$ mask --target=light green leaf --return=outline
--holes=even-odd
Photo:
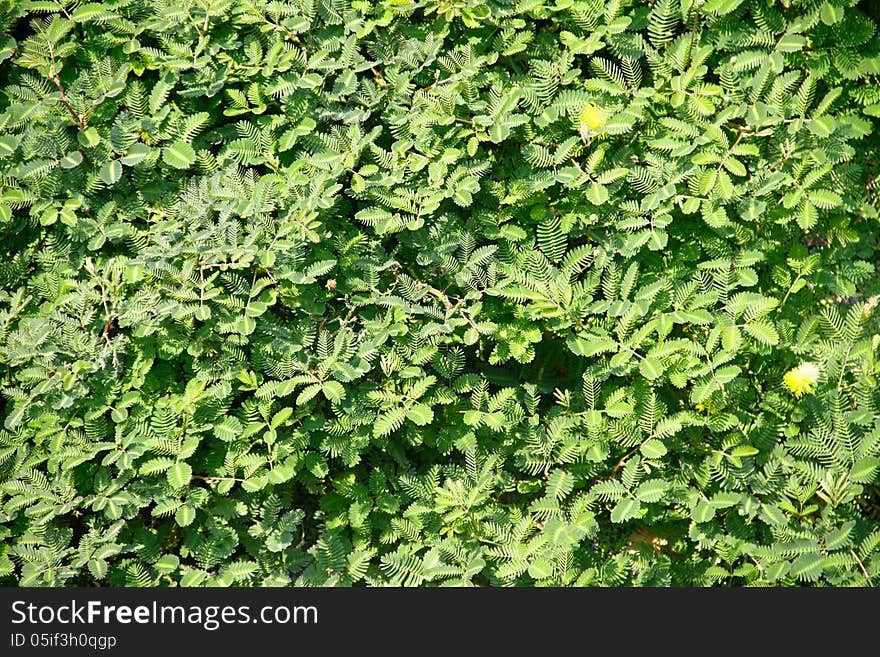
[[[772,525],[781,526],[787,524],[787,520],[783,511],[777,506],[770,504],[762,504],[761,507],[762,515],[765,521]]]
[[[652,479],[641,483],[635,491],[635,495],[641,502],[650,503],[654,503],[659,501],[670,487],[670,485],[667,481],[660,479]]]
[[[723,385],[731,381],[740,374],[741,370],[738,366],[730,365],[732,366],[725,366],[714,371],[714,378],[718,383],[719,385]]]
[[[20,142],[22,137],[19,135],[0,135],[0,158],[6,157],[14,153]]]
[[[170,573],[178,569],[180,562],[178,556],[173,554],[165,554],[157,560],[153,565],[160,573]]]
[[[662,457],[667,453],[667,449],[665,445],[662,441],[656,439],[652,439],[647,441],[641,446],[640,450],[646,458],[654,459]]]
[[[150,147],[141,143],[134,143],[129,148],[125,155],[120,158],[120,161],[127,166],[135,166],[144,160],[152,151]]]
[[[433,419],[434,415],[432,409],[428,406],[418,402],[409,408],[406,414],[407,419],[420,426],[428,425]]]
[[[191,166],[195,162],[196,156],[195,151],[191,145],[181,141],[177,141],[163,148],[163,159],[168,165],[178,169],[185,169]]]
[[[880,458],[874,457],[866,457],[857,461],[853,466],[850,473],[850,477],[854,482],[861,483],[873,483],[876,474],[880,465]]]
[[[661,361],[648,357],[640,361],[639,368],[640,373],[646,378],[650,380],[655,380],[660,377],[665,369]]]
[[[704,523],[713,519],[715,515],[715,507],[711,504],[704,501],[699,501],[692,512],[692,516],[697,523]]]
[[[100,135],[96,129],[92,127],[90,127],[83,130],[78,133],[78,140],[81,145],[88,148],[96,146],[100,141]]]
[[[779,335],[772,323],[766,319],[756,319],[742,327],[745,332],[762,344],[766,346],[776,346],[779,342]]]
[[[296,404],[298,407],[307,403],[323,390],[323,384],[319,383],[315,383],[307,386],[299,393],[296,400]]]
[[[610,196],[606,187],[598,183],[591,183],[586,189],[585,196],[588,201],[594,205],[599,206],[604,205],[609,200]]]
[[[177,509],[175,513],[175,520],[179,526],[184,527],[189,526],[195,518],[196,514],[196,510],[191,506],[187,504],[184,504]]]
[[[121,178],[123,169],[122,165],[119,160],[114,160],[104,163],[99,172],[99,176],[103,182],[109,185],[113,185]]]
[[[782,52],[793,52],[801,50],[805,46],[806,42],[805,38],[798,34],[784,34],[779,40],[777,44],[777,49]]]
[[[81,152],[75,150],[70,152],[63,157],[60,162],[60,166],[64,169],[72,169],[78,166],[84,160]]]
[[[533,561],[529,566],[528,571],[529,576],[537,580],[545,579],[551,577],[554,569],[551,563],[545,560]]]
[[[167,470],[167,480],[170,486],[176,490],[184,487],[188,485],[192,476],[192,469],[190,465],[185,462],[178,461]]]
[[[837,5],[832,0],[827,2],[824,2],[820,9],[820,18],[824,24],[830,26],[836,24],[843,18],[844,14],[843,9]]]
[[[337,403],[345,398],[345,390],[341,383],[334,381],[327,381],[322,384],[321,389],[325,397],[333,403]]]
[[[636,499],[625,497],[616,504],[611,513],[611,520],[615,523],[621,523],[634,518],[638,515],[641,509],[641,503]]]
[[[822,555],[816,552],[803,554],[793,561],[788,573],[800,581],[814,581],[818,580],[822,572]]]
[[[226,417],[220,422],[214,424],[213,430],[215,435],[221,440],[228,442],[235,440],[240,434],[242,430],[242,424],[237,418],[229,416],[231,417]]]

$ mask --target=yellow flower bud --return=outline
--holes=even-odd
[[[785,386],[798,398],[804,394],[813,392],[815,384],[819,377],[820,372],[818,366],[814,363],[808,361],[789,371],[784,375],[783,380]]]
[[[604,126],[607,124],[607,117],[605,112],[598,107],[592,104],[587,104],[581,111],[577,117],[582,128],[587,128],[590,130],[595,130]]]

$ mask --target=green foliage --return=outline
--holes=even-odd
[[[0,2],[0,477],[0,581],[10,585],[371,585],[443,586],[880,585],[880,422],[878,386],[880,259],[876,181],[880,108],[880,16],[870,3],[847,0],[287,0],[136,0]],[[809,362],[794,388],[782,376]]]

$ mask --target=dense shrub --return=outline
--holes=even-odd
[[[880,583],[880,423],[878,386],[880,225],[874,192],[880,111],[878,5],[850,0],[114,0],[98,3],[1,0],[0,34],[0,361],[3,373],[0,442],[0,572],[6,585],[378,585],[863,585]]]

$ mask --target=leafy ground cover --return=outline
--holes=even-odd
[[[877,176],[880,56],[878,4],[851,0],[112,0],[100,3],[0,0],[0,582],[8,586],[406,585],[579,586],[703,585],[864,586],[880,584],[880,460]]]

